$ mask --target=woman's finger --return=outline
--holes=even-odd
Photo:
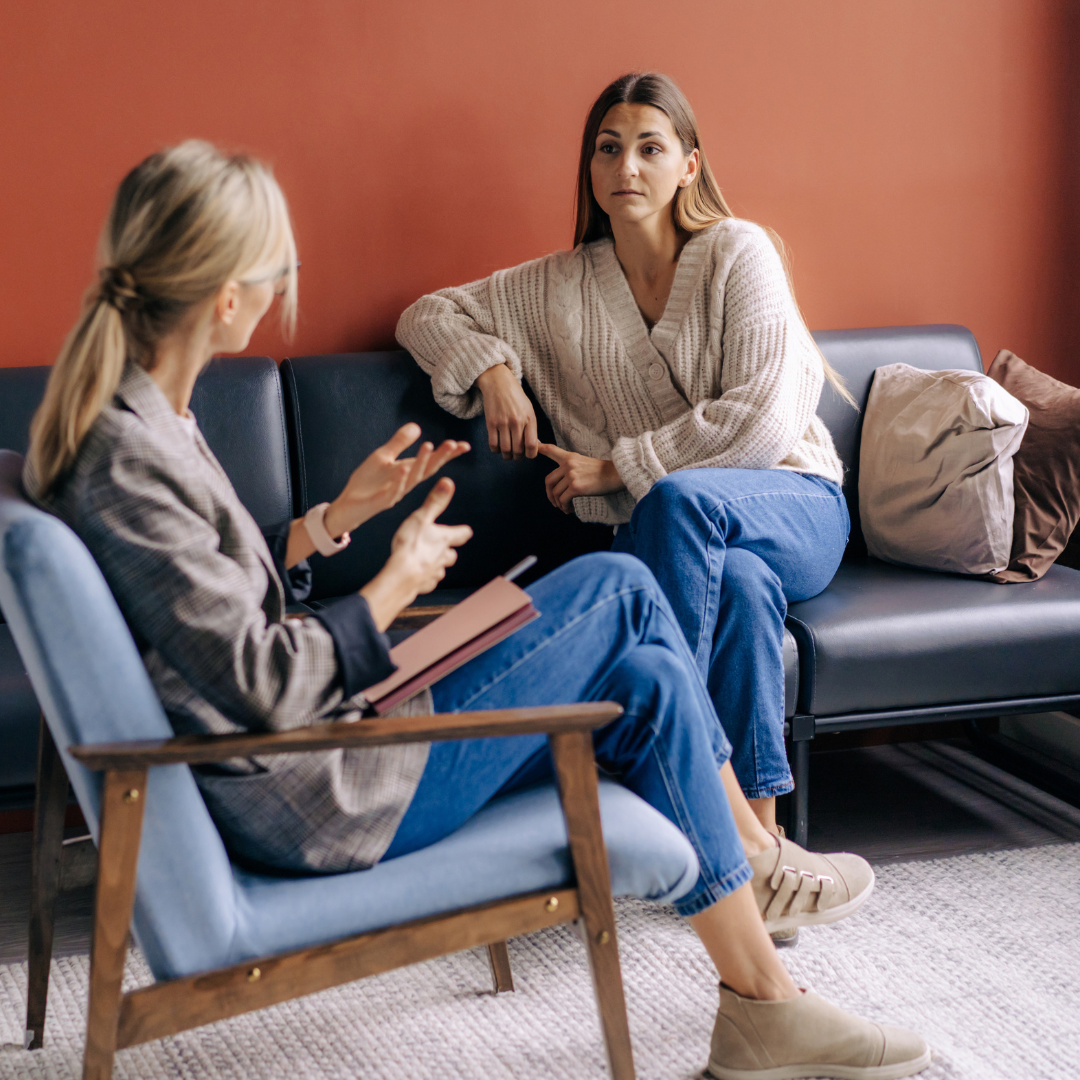
[[[564,463],[570,456],[570,452],[564,450],[553,444],[538,442],[538,452],[542,455],[560,464]]]
[[[534,459],[537,455],[539,444],[537,429],[537,424],[535,413],[531,413],[524,430],[523,437],[523,444],[525,456],[530,459]]]
[[[452,480],[444,476],[432,488],[418,510],[415,513],[421,521],[428,524],[433,523],[449,504],[453,496],[455,488]]]
[[[420,481],[430,474],[427,470],[428,464],[434,450],[433,443],[425,442],[418,448],[417,453],[410,463],[406,478],[406,491],[412,490]]]
[[[454,548],[461,546],[468,542],[473,537],[473,531],[471,527],[467,525],[461,525],[457,526],[440,526],[441,534],[445,542],[449,547]]]
[[[395,459],[419,438],[421,431],[420,425],[410,422],[399,428],[391,438],[380,449]]]

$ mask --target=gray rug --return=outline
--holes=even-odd
[[[936,1055],[923,1080],[1074,1080],[1080,1073],[1080,934],[1077,929],[1080,844],[1070,844],[887,866],[879,870],[877,891],[861,914],[836,926],[804,931],[801,945],[782,954],[798,981],[869,1018],[916,1027],[930,1042]],[[510,942],[517,992],[493,998],[484,953],[477,951],[444,958],[119,1053],[115,1076],[135,1080],[260,1080],[273,1077],[437,1080],[588,1080],[607,1076],[583,950],[569,929],[560,928]],[[670,910],[625,900],[618,905],[623,967],[639,1077],[685,1080],[698,1076],[705,1063],[716,1000],[712,969],[692,933]],[[45,1050],[22,1052],[26,964],[0,965],[0,1076],[26,1080],[73,1080],[80,1075],[88,962],[82,954],[54,962]],[[144,963],[134,955],[127,971],[130,986],[149,980]]]

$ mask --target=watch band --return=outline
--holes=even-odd
[[[336,541],[329,535],[325,523],[325,515],[330,503],[324,502],[313,506],[308,510],[303,519],[304,525],[318,552],[324,556],[331,556],[345,549],[350,544],[350,534],[346,532]]]

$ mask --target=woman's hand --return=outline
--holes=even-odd
[[[469,442],[446,440],[436,449],[431,442],[422,443],[414,458],[399,460],[399,456],[420,437],[421,430],[418,424],[408,423],[399,429],[386,444],[373,451],[352,474],[343,491],[326,510],[325,523],[329,533],[333,538],[352,531],[377,514],[395,505],[418,484],[432,476],[448,462],[470,450]]]
[[[584,456],[573,452],[564,450],[553,444],[541,443],[538,450],[542,455],[556,462],[558,467],[546,476],[545,485],[549,501],[557,508],[568,514],[572,512],[572,501],[575,497],[605,494],[620,490],[625,487],[613,462]]]
[[[434,486],[422,505],[401,524],[391,541],[391,556],[379,574],[359,592],[367,601],[374,620],[380,630],[385,630],[396,617],[420,595],[432,591],[445,575],[446,568],[458,561],[456,548],[467,542],[474,533],[468,525],[448,526],[436,524],[436,520],[447,507],[454,493],[454,483],[448,478],[443,478]]]
[[[532,405],[515,376],[505,364],[497,364],[480,375],[474,384],[481,390],[490,448],[492,452],[501,452],[504,459],[535,458],[539,447],[536,416]]]

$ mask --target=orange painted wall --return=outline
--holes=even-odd
[[[0,365],[51,363],[93,272],[93,244],[113,190],[125,170],[154,149],[192,135],[252,151],[272,162],[292,203],[303,261],[300,329],[291,346],[267,328],[252,349],[277,355],[388,347],[398,312],[420,293],[570,245],[576,146],[587,105],[609,79],[629,69],[658,68],[676,77],[695,104],[712,164],[737,212],[776,227],[792,248],[800,300],[814,328],[949,321],[972,327],[987,360],[1002,346],[1065,378],[1080,382],[1080,362],[1071,352],[1074,229],[1066,226],[1071,177],[1066,67],[1071,28],[1069,0],[685,0],[668,8],[646,0],[461,0],[231,0],[188,0],[168,5],[137,0],[39,0],[5,5],[0,42]]]

